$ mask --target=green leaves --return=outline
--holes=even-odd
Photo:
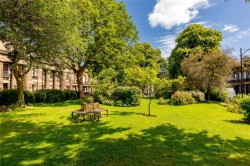
[[[176,39],[177,46],[176,44],[176,46],[171,53],[171,55],[169,58],[169,70],[170,78],[176,78],[180,75],[182,74],[180,67],[182,62],[184,58],[189,56],[190,54],[194,54],[198,52],[204,52],[206,53],[212,50],[219,50],[220,48],[220,42],[222,39],[222,35],[219,31],[204,27],[201,25],[196,24],[192,24],[187,27],[184,31],[180,33]]]

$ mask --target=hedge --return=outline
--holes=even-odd
[[[17,104],[18,100],[18,94],[17,89],[6,89],[8,90],[4,90],[0,92],[0,105],[5,105],[9,106],[7,105]],[[28,91],[24,91],[24,96],[26,104],[33,103],[35,102],[35,95],[32,93]]]

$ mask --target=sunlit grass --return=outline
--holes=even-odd
[[[141,106],[137,107],[123,107],[101,106],[109,109],[109,115],[107,118],[104,113],[99,121],[94,121],[76,122],[71,120],[71,111],[79,108],[79,102],[72,102],[31,106],[25,109],[19,109],[9,112],[0,114],[1,127],[0,130],[0,165],[91,165],[250,165],[250,125],[240,123],[243,115],[227,112],[225,107],[215,104],[197,104],[185,106],[180,106],[158,105],[155,99],[152,104],[152,117],[145,116],[147,109],[148,100],[144,99]]]

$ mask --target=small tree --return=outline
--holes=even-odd
[[[225,87],[226,84],[228,79],[231,74],[233,65],[235,60],[231,57],[226,52],[216,51],[212,51],[208,53],[196,53],[195,55],[191,55],[187,58],[185,58],[182,64],[182,69],[186,75],[187,80],[186,81],[189,88],[202,90],[207,92],[207,99],[209,102],[212,88],[215,87],[220,88]]]

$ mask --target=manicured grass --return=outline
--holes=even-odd
[[[143,99],[141,107],[117,107],[101,106],[109,109],[111,114],[107,118],[104,114],[100,121],[75,122],[71,121],[71,111],[80,107],[77,103],[61,103],[53,105],[49,105],[31,106],[25,109],[21,109],[6,113],[0,113],[0,119],[1,123],[0,130],[0,157],[1,165],[250,165],[250,125],[244,124],[239,121],[243,116],[239,114],[227,112],[225,108],[216,104],[197,104],[185,106],[179,106],[157,105],[155,99],[152,104],[152,114],[156,116],[149,117],[144,115],[147,111],[148,100]]]

